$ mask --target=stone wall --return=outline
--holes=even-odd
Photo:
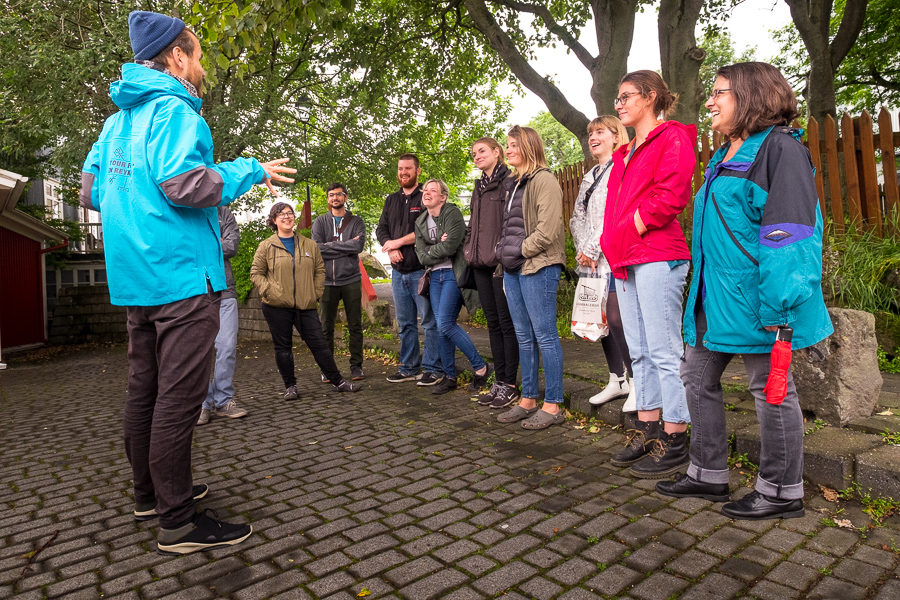
[[[67,287],[60,289],[56,307],[51,318],[48,339],[50,344],[75,344],[89,342],[121,342],[127,339],[125,307],[110,305],[109,291],[107,285],[92,285],[90,286]]]
[[[255,287],[251,290],[246,303],[238,303],[239,327],[239,338],[243,339],[263,341],[271,341],[271,335],[267,324],[263,315],[257,289]]]

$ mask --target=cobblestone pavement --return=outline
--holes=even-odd
[[[867,532],[826,526],[816,508],[826,508],[822,497],[809,497],[806,517],[785,521],[737,522],[720,515],[717,505],[701,500],[665,498],[652,491],[654,482],[637,480],[607,462],[622,440],[620,432],[605,428],[595,434],[568,424],[537,432],[495,423],[491,412],[460,391],[439,397],[411,384],[388,384],[383,377],[391,368],[367,358],[365,389],[356,395],[340,395],[318,382],[318,373],[305,349],[297,348],[302,399],[284,403],[270,345],[241,343],[236,380],[239,401],[251,414],[240,420],[216,419],[196,430],[194,454],[194,478],[212,487],[201,508],[214,508],[222,518],[252,522],[255,534],[237,547],[180,557],[155,554],[155,523],[133,522],[129,470],[121,439],[121,417],[127,369],[124,346],[82,347],[30,362],[12,360],[0,379],[0,597],[145,598],[394,598],[459,600],[481,598],[640,598],[900,598],[900,523],[895,516]],[[849,505],[845,514],[859,522],[860,507]],[[737,470],[732,486],[745,493]]]

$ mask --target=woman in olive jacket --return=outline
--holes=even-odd
[[[565,232],[562,213],[562,191],[555,177],[547,167],[543,143],[538,133],[532,128],[515,126],[508,132],[507,155],[509,163],[516,171],[516,184],[506,203],[502,233],[496,252],[504,270],[504,280],[507,298],[517,337],[522,369],[522,394],[520,403],[498,416],[498,421],[506,423],[523,420],[522,426],[527,429],[542,429],[564,421],[563,401],[562,352],[556,322],[556,299],[560,275],[565,261]],[[544,404],[538,410],[539,359],[543,359],[545,378]]]
[[[427,182],[423,188],[422,200],[426,210],[415,222],[415,251],[420,262],[431,270],[429,296],[433,312],[437,322],[441,360],[445,377],[432,389],[432,394],[438,395],[446,393],[457,387],[457,373],[455,363],[455,351],[457,346],[468,359],[475,373],[471,386],[473,390],[481,389],[490,374],[490,369],[477,351],[469,336],[457,321],[463,300],[457,280],[465,266],[462,244],[465,233],[465,223],[460,209],[454,205],[446,203],[449,195],[448,186],[442,180],[432,179]]]
[[[284,400],[293,400],[298,397],[292,347],[292,332],[295,327],[322,371],[323,381],[328,380],[339,392],[356,392],[360,388],[341,376],[324,336],[316,308],[318,300],[324,292],[325,268],[318,246],[314,241],[294,231],[295,214],[290,205],[279,201],[271,209],[266,223],[276,233],[259,244],[250,271],[250,278],[259,291],[263,312],[272,336],[277,366],[285,385]]]
[[[514,185],[514,180],[505,162],[503,149],[497,141],[490,137],[482,137],[473,144],[472,155],[476,167],[482,170],[482,176],[475,184],[471,200],[471,212],[464,250],[465,258],[470,267],[486,321],[496,377],[496,382],[487,394],[479,397],[478,404],[501,410],[518,400],[517,375],[519,360],[518,343],[503,287],[502,270],[497,269],[499,262],[495,253],[502,227],[504,208],[508,194]]]

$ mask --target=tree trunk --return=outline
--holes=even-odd
[[[593,0],[591,4],[597,41],[598,53],[591,70],[592,84],[590,93],[596,107],[597,115],[616,114],[614,100],[618,93],[618,82],[627,71],[627,61],[633,41],[634,23],[638,0]]]
[[[700,110],[703,100],[702,84],[699,80],[699,71],[707,52],[698,46],[694,33],[704,0],[662,0],[659,9],[658,30],[662,76],[672,91],[678,94],[678,100],[671,118],[684,123],[697,124]]]
[[[808,52],[810,61],[810,69],[807,87],[807,100],[809,116],[814,117],[821,123],[828,113],[836,118],[836,104],[834,88],[834,74],[840,64],[857,40],[863,25],[868,0],[848,0],[840,23],[834,38],[830,39],[830,22],[832,14],[833,0],[785,0],[790,9],[792,19]]]

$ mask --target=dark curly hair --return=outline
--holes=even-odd
[[[278,229],[275,221],[278,216],[285,208],[289,208],[293,212],[295,212],[293,207],[289,204],[284,202],[276,202],[271,208],[265,224],[276,233]]]

